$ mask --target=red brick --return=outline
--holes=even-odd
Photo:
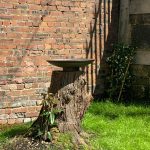
[[[8,92],[10,96],[19,96],[23,93],[19,90],[16,90]]]
[[[11,124],[9,125],[14,124],[15,124],[16,119],[8,119],[8,124]]]
[[[5,109],[0,109],[0,114],[5,114]]]
[[[25,3],[28,1],[26,0],[18,0],[18,1],[20,4]]]
[[[29,108],[28,106],[28,111],[31,112],[35,112],[36,110],[36,106],[30,106]]]
[[[17,84],[17,90],[23,90],[25,86],[23,85],[25,84]]]
[[[9,21],[3,21],[3,25],[6,26],[12,25],[11,24],[11,22]]]
[[[27,107],[21,107],[17,108],[13,108],[12,110],[12,113],[18,113],[21,112],[19,113],[26,112],[27,111]]]
[[[32,83],[32,88],[38,88],[38,83]]]
[[[8,123],[7,120],[0,120],[0,125],[7,124]]]
[[[8,74],[7,73],[7,68],[1,68],[0,66],[0,75]]]
[[[13,8],[13,4],[4,3],[0,3],[0,7],[3,8]]]
[[[42,107],[43,106],[37,106],[36,109],[38,111],[40,111]]]
[[[39,113],[37,112],[28,112],[24,115],[27,117],[38,117]]]
[[[17,118],[15,121],[16,125],[17,124],[23,123],[24,119],[22,118]]]
[[[6,109],[5,110],[6,115],[7,114],[11,114],[12,113],[12,109],[8,108]]]
[[[61,16],[62,14],[62,12],[58,11],[52,11],[50,15],[53,16]]]
[[[60,11],[69,11],[69,7],[58,6],[57,9]]]
[[[16,78],[15,77],[14,82],[19,83],[23,83],[23,79],[21,78]]]
[[[21,95],[31,95],[35,94],[35,89],[30,89],[28,90],[23,90],[21,91]]]
[[[42,9],[41,5],[37,5],[33,4],[34,5],[29,5],[29,9],[32,10],[42,10]]]
[[[71,11],[81,12],[82,10],[82,8],[76,7],[71,7]]]

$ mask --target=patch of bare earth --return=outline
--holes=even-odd
[[[63,149],[59,146],[55,147],[57,146],[52,144],[52,143],[40,141],[39,140],[35,140],[31,138],[27,138],[21,136],[13,138],[10,142],[9,140],[9,144],[3,146],[3,149],[6,150],[60,150]]]
[[[68,143],[61,142],[57,142],[55,143],[42,141],[36,140],[32,138],[28,137],[25,137],[21,135],[22,136],[17,136],[12,139],[3,146],[3,150],[67,150],[65,149],[72,150],[84,150],[84,149],[82,145],[78,145],[75,141],[70,141],[69,145],[71,146],[67,147],[69,146],[65,147],[64,145],[69,143],[67,142]],[[86,149],[91,150],[93,150],[91,146],[90,146],[88,142],[89,142],[88,140],[91,135],[85,133],[85,132],[80,136],[82,136],[84,140],[87,144],[83,146],[87,146],[86,147]],[[81,144],[83,142],[81,141],[80,141]],[[82,140],[82,138],[80,139]]]

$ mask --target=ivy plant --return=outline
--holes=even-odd
[[[113,47],[113,52],[111,56],[107,57],[106,62],[108,63],[110,72],[108,78],[108,89],[107,93],[108,93],[110,98],[113,99],[117,99],[118,101],[123,98],[127,97],[128,93],[128,89],[132,86],[131,85],[133,79],[133,75],[132,75],[130,67],[133,62],[135,54],[136,47],[131,45],[127,45],[120,43],[119,44],[115,44]]]

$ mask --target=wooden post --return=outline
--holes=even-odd
[[[130,7],[129,3],[130,4],[129,0],[120,0],[120,9],[119,24],[119,28],[118,41],[121,43],[129,44],[130,42],[130,31],[129,16],[129,5]]]

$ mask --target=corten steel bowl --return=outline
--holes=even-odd
[[[53,60],[48,60],[49,63],[58,67],[62,67],[63,69],[63,71],[79,71],[79,68],[82,67],[87,66],[87,65],[92,63],[94,60],[95,59],[51,59]]]

